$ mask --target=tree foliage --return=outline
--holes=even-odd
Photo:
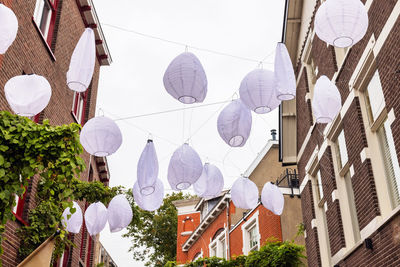
[[[177,211],[175,207],[172,203],[173,201],[188,198],[191,196],[185,195],[181,193],[173,193],[165,197],[160,208],[154,212],[145,211],[138,208],[134,209],[134,218],[128,228],[128,232],[123,237],[129,237],[132,241],[132,246],[130,250],[133,254],[134,259],[137,260],[143,261],[147,260],[146,266],[163,266],[169,261],[174,261],[176,257],[177,216]],[[134,200],[131,189],[128,193],[128,198],[131,203],[131,206],[135,206]]]
[[[260,266],[271,267],[298,267],[303,265],[302,260],[306,256],[302,255],[305,249],[304,246],[298,245],[291,241],[283,241],[285,242],[271,240],[267,240],[265,244],[257,251],[253,251],[247,256],[241,255],[228,260],[216,257],[205,258],[199,259],[195,261],[184,265],[186,267],[204,267],[202,266],[211,267],[256,267]],[[171,262],[166,263],[165,267],[173,267],[177,266],[176,262]]]

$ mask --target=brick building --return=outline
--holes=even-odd
[[[250,166],[244,175],[255,182],[261,192],[263,185],[269,181],[277,182],[284,195],[285,203],[284,213],[280,216],[275,215],[259,203],[253,210],[244,210],[235,207],[231,199],[229,190],[222,192],[220,196],[212,199],[197,198],[188,200],[175,201],[174,203],[178,210],[177,249],[177,263],[181,264],[193,261],[198,258],[215,256],[228,259],[240,255],[247,254],[253,250],[258,250],[268,238],[275,238],[279,240],[291,240],[295,237],[297,230],[296,224],[301,223],[301,210],[296,170],[285,169],[278,160],[278,141],[270,140]],[[298,236],[295,241],[299,244],[304,244],[304,239]]]
[[[287,46],[294,66],[297,80],[297,95],[295,100],[283,103],[280,109],[281,160],[287,165],[294,164],[298,167],[307,253],[309,266],[400,266],[400,232],[400,171],[399,167],[400,155],[400,24],[400,0],[362,0],[368,12],[369,24],[367,33],[361,41],[348,49],[338,48],[328,45],[316,36],[313,27],[315,12],[322,2],[319,0],[287,0],[283,39]],[[334,121],[328,124],[316,124],[312,112],[311,102],[316,81],[321,75],[325,75],[334,82],[340,91],[342,102],[341,111]]]
[[[100,66],[111,64],[111,58],[93,5],[92,0],[5,0],[1,1],[13,10],[19,20],[19,30],[15,41],[5,54],[0,56],[0,88],[4,88],[5,83],[11,78],[17,75],[34,73],[45,77],[52,86],[52,96],[49,104],[44,111],[32,118],[36,122],[40,123],[44,119],[49,119],[51,124],[56,125],[75,123],[84,124],[87,120],[95,115],[95,107],[99,80]],[[69,65],[69,61],[75,46],[86,27],[91,27],[95,31],[96,41],[97,59],[91,85],[85,93],[75,93],[66,87],[66,75]],[[24,197],[17,200],[17,205],[13,208],[16,220],[7,223],[3,243],[4,253],[1,257],[4,267],[14,267],[22,260],[18,255],[18,249],[21,245],[15,232],[21,225],[28,224],[28,212],[36,205],[35,198],[38,179],[32,179]],[[77,246],[66,251],[56,266],[93,266],[94,248],[98,238],[92,239],[87,233],[86,229],[82,226],[81,233],[69,236]],[[99,179],[107,185],[109,178],[108,168],[106,158],[91,157],[85,152],[82,156],[87,166],[86,172],[81,174],[81,179],[90,181]],[[10,110],[2,90],[0,97],[0,110]],[[87,206],[87,203],[80,203],[83,212]]]

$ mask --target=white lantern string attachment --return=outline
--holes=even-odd
[[[154,211],[156,210],[162,205],[164,196],[164,186],[161,180],[157,179],[155,186],[155,189],[153,193],[149,195],[144,195],[140,193],[140,190],[137,182],[136,181],[133,187],[133,193],[134,199],[137,204],[141,209],[149,211]]]
[[[89,86],[92,79],[93,74],[95,65],[96,55],[95,35],[91,28],[86,28],[79,40],[73,52],[70,62],[69,69],[67,73],[67,84],[70,89],[77,92],[82,92],[86,91]]]
[[[368,14],[366,8],[360,0],[327,0],[321,4],[315,16],[315,20],[314,24],[316,35],[322,40],[331,45],[342,48],[349,47],[360,41],[366,34],[368,27]]]
[[[124,195],[121,194],[116,196],[109,202],[107,213],[110,230],[111,233],[118,232],[120,231],[129,225],[132,220],[133,216],[132,209],[129,202],[128,201]]]
[[[317,81],[315,85],[314,91],[314,95],[312,101],[312,109],[317,123],[328,123],[332,121],[337,115],[340,111],[341,107],[341,96],[338,89],[334,83],[327,77],[323,75]]]
[[[163,80],[164,86],[167,92],[176,99],[185,104],[200,103],[204,101],[207,93],[207,78],[204,70],[198,58],[193,54],[189,52],[184,52],[176,57],[169,65],[164,75]]]
[[[83,222],[83,218],[82,211],[78,203],[74,202],[73,203],[73,207],[71,207],[75,210],[73,214],[68,206],[65,210],[62,215],[62,224],[63,226],[68,232],[77,234],[80,230]]]
[[[264,114],[269,112],[273,110],[279,106],[280,101],[277,97],[276,90],[276,86],[274,74],[272,71],[261,69],[255,69],[246,75],[242,81],[240,87],[239,91],[241,100],[248,108],[256,113],[260,114]]]
[[[153,141],[149,139],[142,153],[138,162],[137,169],[137,180],[140,190],[141,194],[146,195],[152,194],[155,189],[155,184],[158,177],[159,168],[157,156]]]
[[[85,222],[87,230],[90,235],[90,236],[94,236],[101,232],[104,228],[107,222],[107,209],[104,205],[104,204],[100,202],[95,202],[97,203],[93,203],[86,209],[85,216]]]
[[[244,209],[252,209],[256,207],[258,203],[259,195],[258,189],[255,183],[249,179],[247,178],[241,177],[236,180],[232,186],[231,191],[231,197],[233,202],[236,207]]]
[[[202,174],[198,180],[193,184],[193,188],[196,194],[200,197],[206,198],[207,199],[216,197],[220,195],[224,185],[224,181],[223,176],[220,170],[214,165],[205,162],[203,169]]]
[[[10,79],[5,85],[4,89],[6,98],[12,110],[18,115],[30,117],[34,116],[42,111],[48,104],[50,100],[52,92],[51,87],[48,81],[44,77],[34,74],[29,75],[22,75],[16,76]]]
[[[238,99],[233,101],[224,108],[221,112],[218,117],[217,124],[217,128],[220,136],[229,146],[234,147],[240,147],[244,146],[250,134],[252,124],[252,120],[251,111],[244,105],[240,99]]]
[[[198,180],[202,173],[203,168],[201,159],[195,150],[185,143],[174,152],[170,160],[168,170],[168,180],[170,185],[173,190],[183,190],[188,188]]]
[[[9,47],[11,46],[15,39],[17,35],[18,29],[18,20],[14,13],[11,9],[4,5],[0,3],[0,54],[5,54]]]
[[[276,215],[281,215],[283,211],[284,205],[284,199],[283,195],[278,186],[275,185],[270,182],[267,182],[264,186],[262,190],[261,196],[261,200],[264,207],[272,212]]]
[[[278,99],[283,101],[288,100],[294,99],[296,95],[296,80],[292,63],[287,49],[285,43],[278,43],[276,49],[275,57],[274,70],[276,86],[276,95]]]
[[[120,130],[116,123],[112,120],[106,117],[95,117],[86,122],[80,133],[80,141],[85,150],[90,154],[96,156],[101,157],[108,156],[114,153],[118,150],[122,143],[122,135]]]

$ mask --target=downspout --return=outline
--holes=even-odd
[[[229,216],[230,202],[228,197],[227,202],[227,212],[226,210],[227,218],[227,238],[226,236],[227,244],[227,260],[230,260],[230,220]]]

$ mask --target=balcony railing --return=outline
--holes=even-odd
[[[295,196],[294,191],[294,189],[298,189],[300,184],[299,185],[299,180],[298,175],[296,169],[292,170],[294,169],[287,168],[276,181],[276,185],[280,187],[290,188],[291,189],[291,193],[290,197],[294,198],[293,197]],[[300,198],[300,195],[297,196]]]

